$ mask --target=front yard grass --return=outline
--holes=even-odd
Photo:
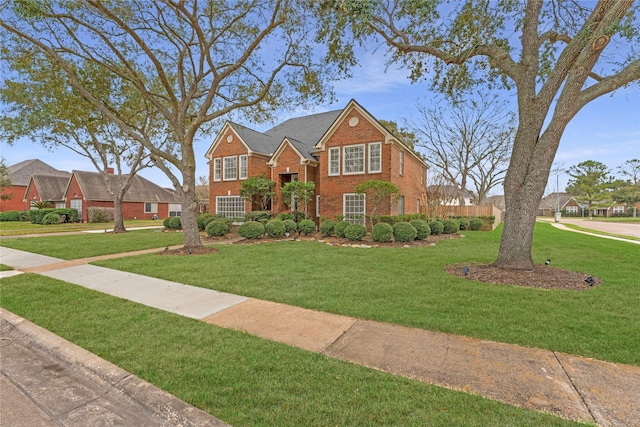
[[[640,365],[640,283],[638,277],[638,259],[640,249],[637,245],[557,230],[549,224],[536,224],[533,256],[539,264],[550,257],[552,266],[577,271],[603,279],[603,285],[586,291],[546,290],[482,283],[448,275],[443,270],[443,265],[468,262],[492,263],[497,255],[501,228],[494,232],[468,232],[463,239],[445,240],[432,247],[410,248],[365,248],[332,247],[316,242],[286,242],[253,244],[219,245],[217,254],[192,256],[162,256],[151,254],[97,262],[97,265],[133,272],[231,293],[354,317],[546,349],[632,365]]]
[[[175,232],[168,233],[160,231],[163,229],[154,230],[138,230],[125,233],[89,233],[33,237],[7,238],[0,240],[0,245],[12,248],[68,260],[147,249],[163,247],[167,245],[181,245],[184,241],[183,233]]]
[[[24,235],[37,233],[40,234],[45,234],[63,232],[72,232],[92,230],[113,230],[113,223],[68,223],[49,225],[33,224],[29,222],[24,222],[4,221],[0,223],[0,236]],[[162,221],[155,220],[126,220],[124,223],[126,228],[143,227],[158,226],[162,226]]]
[[[536,426],[572,426],[578,424],[549,415],[521,409],[472,395],[454,391],[366,368],[183,317],[110,296],[35,274],[26,274],[2,280],[1,306],[75,343],[215,416],[235,426],[263,425],[286,426],[317,425],[370,426],[393,425],[438,425],[461,426],[499,425]],[[273,252],[274,246],[252,249]],[[303,245],[298,249],[314,249],[319,245]]]

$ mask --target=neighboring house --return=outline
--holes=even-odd
[[[171,216],[181,216],[181,202],[179,196],[169,190],[165,189],[138,175],[134,175],[130,188],[125,194],[122,206],[123,219],[161,219]],[[88,221],[88,207],[102,207],[113,208],[112,198],[105,186],[102,174],[95,172],[73,171],[65,190],[65,198],[68,208],[74,208],[78,210],[79,220]],[[110,175],[112,182],[112,188],[119,189],[116,175]]]
[[[29,205],[35,201],[46,201],[50,203],[50,207],[55,208],[66,208],[65,192],[71,173],[64,173],[67,175],[48,175],[36,174],[32,175],[24,195],[24,199]]]
[[[553,216],[559,206],[563,215],[568,216],[578,216],[582,215],[582,206],[577,202],[573,196],[568,193],[552,193],[542,198],[539,205],[537,215],[540,216]]]
[[[460,206],[459,191],[456,186],[448,184],[443,185],[429,185],[427,188],[427,194],[438,199],[440,205],[449,206]],[[463,197],[465,206],[469,206],[474,204],[474,195],[469,191],[464,189]]]
[[[421,212],[426,186],[427,165],[353,99],[344,109],[290,119],[262,133],[232,122],[225,123],[206,154],[210,167],[210,179],[209,202],[211,211],[231,218],[243,216],[254,208],[254,204],[240,197],[241,184],[246,178],[263,175],[276,183],[275,189],[276,195],[271,210],[274,215],[288,209],[282,199],[281,188],[290,181],[315,182],[315,193],[305,208],[308,214],[313,219],[342,217],[353,222],[362,222],[371,209],[367,204],[365,195],[355,193],[355,186],[372,179],[393,182],[400,188],[401,196],[398,202],[377,208],[376,214],[408,214]]]
[[[30,159],[7,167],[8,172],[11,179],[11,186],[2,190],[2,194],[12,195],[6,200],[0,200],[0,212],[16,210],[26,210],[30,209],[30,200],[25,198],[26,191],[31,179],[32,175],[64,176],[69,177],[69,172],[60,171],[37,159]]]
[[[505,210],[505,200],[504,195],[494,195],[492,196],[488,196],[485,200],[485,204],[492,205],[493,205],[500,210],[503,211]]]

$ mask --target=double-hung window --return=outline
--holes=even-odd
[[[181,212],[182,208],[181,204],[174,204],[170,203],[169,205],[168,203],[168,213],[169,217],[177,217],[181,216]]]
[[[329,148],[328,155],[329,161],[329,165],[328,176],[335,176],[340,174],[340,147]]]
[[[223,160],[224,165],[223,172],[223,180],[227,181],[228,180],[236,180],[238,175],[238,159],[235,155],[230,157],[224,157]]]
[[[239,158],[239,179],[246,179],[248,175],[248,159],[247,155],[240,155]]]
[[[214,173],[214,181],[220,181],[222,176],[222,159],[220,158],[215,158],[213,159],[214,165],[214,169],[213,167]]]
[[[399,175],[402,176],[404,175],[404,153],[405,152],[401,151],[399,153]]]
[[[365,144],[360,144],[358,145],[353,145],[345,146],[343,155],[344,159],[343,168],[343,172],[345,175],[352,174],[361,174],[365,172]]]
[[[381,172],[381,145],[380,141],[375,143],[368,144],[369,149],[368,156],[368,173],[377,173]]]
[[[154,202],[146,202],[144,212],[147,213],[158,213],[158,203]]]

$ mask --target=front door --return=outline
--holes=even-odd
[[[280,188],[282,189],[287,183],[292,182],[298,181],[298,173],[284,173],[280,175]],[[281,212],[289,209],[293,210],[297,210],[297,204],[295,200],[291,200],[289,207],[283,202],[281,196],[281,200],[279,204],[280,209],[278,210]]]

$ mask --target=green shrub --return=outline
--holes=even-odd
[[[321,223],[320,230],[321,234],[326,237],[332,236],[334,234],[334,230],[337,223],[332,220],[328,219]]]
[[[442,233],[444,229],[444,227],[443,223],[437,220],[434,220],[428,223],[428,224],[430,228],[432,236],[433,235],[438,235]]]
[[[169,217],[163,220],[163,224],[166,229],[173,230],[177,230],[181,229],[181,221],[180,217]]]
[[[78,222],[78,213],[76,209],[56,208],[52,208],[50,209],[37,209],[28,211],[29,219],[33,224],[42,224],[43,218],[50,213],[57,213],[58,215],[63,217],[62,222]]]
[[[345,237],[344,232],[346,228],[350,225],[350,223],[346,221],[340,221],[335,225],[334,230],[335,235],[338,237],[344,238]]]
[[[223,215],[217,214],[209,214],[209,215],[204,221],[205,230],[208,224],[214,221],[221,221],[226,223],[229,228],[229,230],[232,224],[232,220],[228,218]]]
[[[215,214],[207,213],[202,213],[197,216],[197,224],[199,231],[204,231],[206,227],[206,223],[207,219],[211,218]]]
[[[29,221],[28,211],[17,211],[15,210],[13,211],[0,212],[0,222],[9,221],[15,222],[24,221]]]
[[[88,219],[88,223],[93,223],[110,222],[114,220],[114,214],[115,208],[99,207],[89,207],[87,211]]]
[[[254,221],[261,222],[265,220],[268,221],[272,219],[272,213],[267,211],[254,211],[247,213],[245,216],[245,220],[248,221]]]
[[[345,228],[344,234],[346,238],[347,238],[351,241],[361,241],[365,237],[366,233],[366,226],[359,224],[352,224]]]
[[[465,230],[469,229],[470,223],[470,221],[466,218],[457,218],[457,222],[458,221],[460,226],[460,230]]]
[[[474,231],[481,230],[483,223],[483,221],[479,218],[472,218],[469,222],[469,229]]]
[[[420,219],[416,219],[418,220],[414,220],[410,221],[410,224],[413,225],[416,229],[417,233],[416,238],[416,240],[423,240],[427,238],[431,233],[431,230],[427,221]]]
[[[456,220],[452,219],[445,219],[443,225],[444,225],[443,232],[445,234],[455,234],[459,231],[460,227],[459,223]]]
[[[222,236],[226,235],[229,231],[229,226],[226,221],[217,220],[213,220],[206,225],[205,230],[206,234],[210,236]]]
[[[298,227],[299,230],[302,234],[307,235],[314,233],[316,230],[315,222],[313,220],[309,219],[303,219],[303,220],[299,222]]]
[[[393,227],[389,224],[385,222],[381,222],[374,225],[372,232],[372,237],[373,241],[378,242],[391,242],[393,235]]]
[[[283,221],[286,220],[294,220],[295,222],[295,217],[292,212],[281,212],[283,213],[279,213],[276,218]]]
[[[61,218],[59,214],[55,212],[50,212],[43,217],[41,223],[43,225],[47,225],[58,224],[62,222]]]
[[[405,222],[399,222],[393,225],[393,234],[395,242],[409,242],[414,241],[417,235],[417,231],[415,227],[409,223]]]
[[[284,236],[286,231],[286,227],[283,221],[278,219],[272,219],[266,223],[264,227],[266,234],[270,237],[276,238]]]
[[[281,221],[284,223],[285,227],[287,233],[292,233],[297,231],[298,227],[298,225],[294,220],[290,219],[288,219]]]
[[[245,238],[250,239],[256,239],[264,235],[265,231],[265,227],[261,222],[253,221],[248,221],[241,225],[237,230],[239,235]]]

